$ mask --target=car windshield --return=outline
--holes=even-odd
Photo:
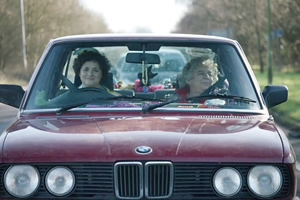
[[[58,111],[75,110],[92,110],[103,109],[126,110],[130,109],[151,111],[157,109],[176,109],[181,112],[204,109],[237,109],[258,110],[262,108],[253,84],[239,50],[231,44],[207,42],[203,43],[159,43],[115,42],[110,44],[97,42],[80,42],[55,44],[47,51],[25,102],[24,110],[51,109]]]

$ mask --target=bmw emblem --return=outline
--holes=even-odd
[[[153,151],[152,150],[150,147],[146,146],[140,146],[135,149],[135,150],[137,154],[149,154]]]

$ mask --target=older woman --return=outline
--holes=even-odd
[[[187,98],[201,95],[202,93],[212,85],[218,81],[218,65],[211,59],[203,57],[199,57],[192,59],[190,62],[185,65],[178,79],[179,83],[179,89],[176,90],[179,99],[185,99]]]

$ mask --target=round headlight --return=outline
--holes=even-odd
[[[276,167],[272,166],[257,166],[252,168],[249,172],[248,177],[248,185],[251,191],[255,194],[260,197],[270,197],[276,194],[280,189],[282,185],[283,180],[281,171]]]
[[[4,183],[5,187],[10,194],[15,197],[19,198],[23,198],[28,197],[34,193],[38,188],[40,181],[40,176],[37,169],[31,166],[27,165],[16,165],[8,168],[4,176]]]
[[[46,186],[49,192],[56,196],[62,196],[66,195],[71,192],[74,187],[75,183],[75,177],[73,173],[69,168],[63,167],[54,167],[47,173],[45,181]]]
[[[218,170],[215,174],[213,180],[213,185],[216,192],[223,196],[232,196],[238,193],[240,190],[242,186],[242,179],[240,174],[237,170],[233,168],[226,167]]]

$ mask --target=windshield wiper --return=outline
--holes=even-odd
[[[178,101],[177,97],[176,99],[168,100],[170,101],[165,101],[160,103],[154,104],[149,105],[142,108],[142,111],[144,114],[157,108],[160,107],[167,105],[171,103],[173,103]]]
[[[232,95],[222,94],[209,94],[211,95],[193,96],[195,97],[186,98],[185,100],[203,99],[223,98],[230,99],[239,100],[247,102],[256,103],[256,101],[252,99],[245,97]],[[176,99],[168,100],[170,101],[163,102],[156,104],[152,104],[142,108],[142,110],[144,114],[157,108],[160,107],[167,105],[171,103],[177,102],[178,101],[177,97]]]
[[[71,109],[77,107],[93,102],[99,100],[111,100],[128,99],[140,100],[155,101],[161,101],[161,100],[149,98],[144,97],[128,96],[123,95],[119,96],[115,96],[105,97],[101,97],[93,98],[88,100],[73,104],[71,104],[64,106],[61,107],[55,112],[59,115],[63,112]]]
[[[256,103],[256,101],[252,99],[246,97],[233,95],[223,94],[210,94],[208,95],[203,95],[191,97],[186,99],[186,100],[203,99],[207,98],[208,99],[218,98],[240,100],[246,102]]]

